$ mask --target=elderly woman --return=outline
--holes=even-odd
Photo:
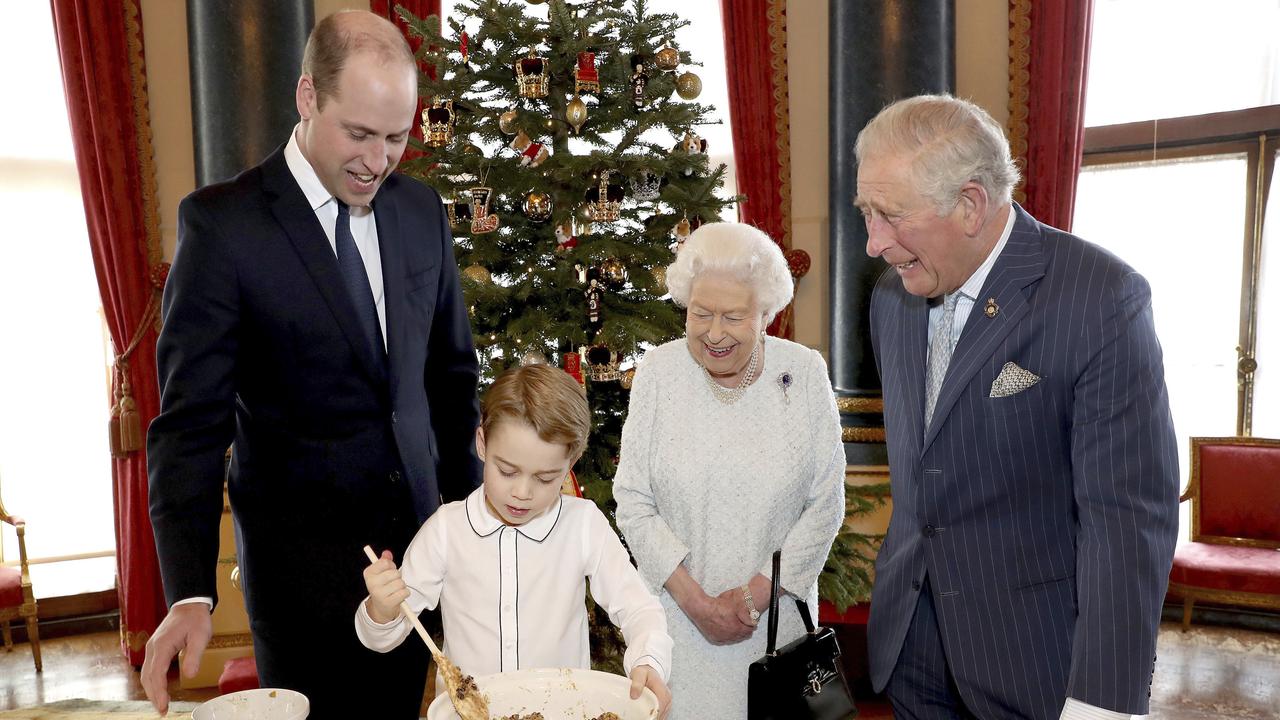
[[[784,592],[807,602],[817,618],[817,580],[844,515],[844,458],[836,406],[823,359],[815,350],[764,334],[764,327],[792,299],[792,280],[780,249],[765,233],[745,224],[719,223],[702,226],[690,236],[666,276],[672,298],[687,309],[685,337],[649,351],[636,371],[614,487],[618,522],[641,573],[664,604],[675,646],[670,686],[674,700],[670,718],[746,718],[748,665],[765,653],[766,633],[756,627],[769,604],[773,551],[782,549],[781,586]],[[795,602],[780,603],[779,647],[804,633]]]

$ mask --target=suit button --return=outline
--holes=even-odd
[[[396,424],[398,421],[397,413],[393,411],[391,414],[391,420],[392,424]]]
[[[923,528],[922,532],[925,538],[932,538],[936,534],[936,530],[934,526],[929,524]]]
[[[921,584],[919,580],[912,580],[911,586],[913,591],[919,591],[921,588]]]
[[[400,481],[401,477],[401,472],[393,470],[389,474],[389,478],[392,483],[396,483]]]

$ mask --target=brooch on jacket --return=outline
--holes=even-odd
[[[783,393],[785,402],[789,404],[788,390],[793,381],[792,375],[788,372],[784,372],[777,377],[777,382]]]

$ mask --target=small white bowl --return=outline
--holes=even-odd
[[[630,699],[630,680],[622,676],[591,670],[564,668],[543,668],[522,670],[477,677],[476,682],[482,694],[487,696],[491,717],[498,718],[513,714],[543,713],[545,720],[561,720],[567,718],[594,718],[606,711],[616,713],[621,720],[654,720],[658,714],[658,703],[655,695],[646,688],[638,699]],[[446,694],[441,694],[429,705],[427,720],[460,720]]]
[[[309,715],[309,700],[302,694],[293,690],[266,688],[260,688],[232,693],[215,698],[200,705],[193,711],[192,720],[303,720]]]

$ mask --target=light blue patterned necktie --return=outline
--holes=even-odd
[[[350,226],[350,211],[346,204],[336,199],[338,211],[335,227],[335,246],[339,267],[348,293],[351,298],[373,359],[384,364],[386,356],[376,305],[365,266],[355,242]]]
[[[924,429],[927,434],[941,387],[954,349],[953,328],[956,306],[961,295],[958,291],[945,296],[942,316],[932,335],[928,350],[928,369],[926,377],[926,399],[924,421]]]

